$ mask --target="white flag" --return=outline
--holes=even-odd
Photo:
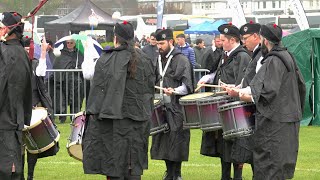
[[[291,6],[292,4],[292,9],[296,20],[301,30],[309,29],[309,24],[303,7],[300,1],[301,0],[290,0]]]
[[[240,0],[228,0],[228,5],[230,6],[232,14],[232,23],[239,28],[243,25],[247,23],[245,17],[244,12],[239,1]]]

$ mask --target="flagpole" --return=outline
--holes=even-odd
[[[165,4],[165,0],[160,0],[158,1],[157,10],[157,29],[162,29],[162,23],[164,10]]]

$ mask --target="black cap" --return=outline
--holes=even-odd
[[[268,40],[274,43],[277,43],[281,41],[282,37],[282,30],[278,25],[274,24],[269,24],[265,25],[262,25],[261,27],[260,34]]]
[[[132,24],[126,21],[122,22],[124,23],[116,23],[114,31],[115,34],[126,40],[132,40],[134,37],[134,29]]]
[[[240,40],[240,32],[238,28],[230,23],[228,24],[223,24],[218,27],[218,29],[221,34],[228,35],[239,38]]]
[[[241,26],[240,30],[240,34],[243,35],[248,34],[259,33],[260,31],[261,25],[259,23],[255,23],[251,21],[249,21],[251,22],[246,24],[242,26]]]
[[[2,12],[4,13],[0,13],[0,27],[4,27],[5,26],[11,29],[16,26],[19,22],[21,22],[22,17],[19,13],[15,12]],[[20,24],[18,28],[17,26],[14,31],[22,34],[23,33],[24,25],[25,24]]]
[[[173,39],[173,31],[170,29],[164,29],[162,30],[157,30],[156,33],[156,40],[159,41],[168,40]]]

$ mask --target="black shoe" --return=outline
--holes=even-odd
[[[165,172],[162,179],[165,180],[173,180],[174,178],[173,177],[169,177],[167,171],[165,171]]]

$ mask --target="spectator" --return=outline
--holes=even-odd
[[[177,43],[178,45],[176,47],[179,51],[187,57],[191,64],[192,64],[193,68],[195,67],[195,55],[194,51],[190,46],[188,42],[187,44],[185,40],[185,36],[184,34],[180,34],[176,36]]]

